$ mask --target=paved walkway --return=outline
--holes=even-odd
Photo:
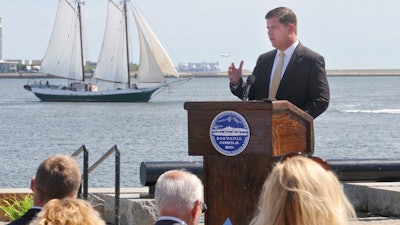
[[[400,218],[396,218],[378,217],[369,217],[365,218],[359,218],[359,221],[353,222],[351,222],[351,225],[400,225]]]

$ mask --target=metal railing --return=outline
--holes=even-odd
[[[88,169],[89,153],[85,145],[82,145],[80,148],[75,151],[72,155],[74,157],[76,157],[83,152],[84,152],[83,159],[83,169],[82,182],[78,192],[78,197],[87,200],[88,196],[88,176],[89,172]],[[83,190],[83,195],[82,192],[82,188]]]
[[[83,174],[82,183],[78,193],[78,196],[86,200],[87,200],[88,196],[88,181],[89,173],[95,169],[115,151],[115,209],[115,225],[120,225],[120,212],[119,208],[120,202],[120,151],[117,145],[115,145],[109,149],[106,153],[91,166],[89,168],[88,165],[89,153],[85,145],[83,145],[73,153],[71,156],[76,157],[84,151],[83,164]],[[83,196],[82,193],[82,185],[83,187]]]

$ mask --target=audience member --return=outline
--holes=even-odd
[[[75,198],[66,198],[62,199],[54,199],[49,201],[42,210],[38,213],[37,218],[32,221],[29,225],[104,225],[106,224],[99,214],[89,203],[84,200]]]
[[[159,177],[156,184],[155,195],[155,200],[156,208],[159,218],[155,225],[198,225],[201,215],[207,208],[204,202],[204,191],[202,182],[196,175],[184,170],[172,170],[166,172]]]
[[[351,219],[356,217],[353,207],[345,195],[337,178],[333,172],[329,170],[329,165],[324,161],[315,157],[310,158],[296,154],[296,157],[292,156],[276,165],[264,183],[258,207],[258,211],[249,225],[344,225],[349,224]]]
[[[74,157],[64,155],[56,154],[44,160],[39,166],[36,172],[36,176],[31,179],[31,188],[33,192],[34,206],[20,218],[8,224],[11,225],[28,225],[47,202],[53,199],[61,199],[67,197],[75,198],[80,185],[81,179],[80,169]]]

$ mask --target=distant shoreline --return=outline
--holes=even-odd
[[[381,69],[371,70],[367,69],[363,70],[359,70],[353,69],[355,70],[327,70],[327,76],[400,76],[400,69]],[[40,73],[0,73],[0,78],[4,78],[11,79],[9,78],[24,79],[50,79],[57,78],[52,76]],[[227,77],[227,72],[179,72],[180,76],[185,77]],[[252,71],[244,71],[243,74],[245,76],[250,75]]]

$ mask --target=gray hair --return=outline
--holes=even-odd
[[[155,199],[156,209],[159,216],[164,208],[175,212],[183,215],[192,209],[194,205],[197,201],[204,201],[204,191],[202,181],[195,175],[187,171],[183,170],[171,170],[162,174],[158,179],[156,184],[155,193]]]

